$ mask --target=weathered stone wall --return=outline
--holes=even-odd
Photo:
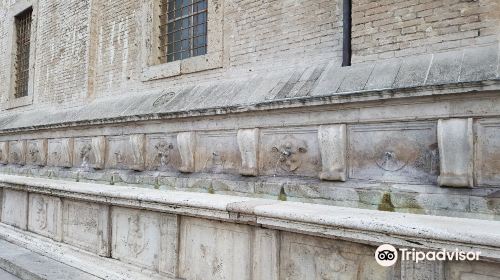
[[[223,63],[215,69],[148,81],[141,79],[143,68],[144,18],[148,17],[146,6],[151,5],[152,1],[93,2],[89,1],[65,2],[50,0],[40,0],[36,10],[37,40],[34,46],[35,51],[34,105],[10,110],[27,110],[31,108],[52,105],[69,107],[88,102],[94,98],[118,94],[127,94],[214,81],[228,77],[248,76],[257,71],[281,71],[295,64],[318,65],[327,61],[340,61],[342,30],[342,6],[339,0],[313,1],[267,1],[237,0],[214,1],[214,6],[222,10]],[[353,46],[355,62],[441,51],[491,43],[497,39],[498,2],[489,0],[473,1],[445,0],[435,1],[378,1],[354,0],[353,5]],[[10,55],[7,45],[12,44],[7,31],[14,27],[8,21],[0,27],[0,65],[6,64]],[[6,20],[12,7],[22,1],[2,1],[0,8],[0,19]],[[7,67],[0,67],[0,80],[6,81],[11,77]],[[1,83],[0,90],[4,102],[8,95],[7,83]]]

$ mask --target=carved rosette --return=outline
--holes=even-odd
[[[9,163],[23,165],[25,165],[26,161],[26,140],[20,140],[18,141],[10,141],[8,150],[9,152]]]
[[[41,139],[39,140],[33,140],[27,141],[27,154],[26,163],[29,164],[43,166],[47,164],[47,153],[48,143],[47,139]]]
[[[293,173],[299,169],[302,164],[303,158],[303,154],[307,153],[307,146],[304,141],[300,141],[291,136],[287,136],[279,143],[273,146],[271,150],[273,157],[275,161],[275,171],[279,173],[279,169],[285,171],[289,173]]]
[[[167,166],[171,159],[171,158],[170,154],[173,149],[174,148],[172,143],[164,141],[161,141],[154,146],[155,153],[156,153],[154,161],[157,162],[159,171],[160,170],[164,170]]]

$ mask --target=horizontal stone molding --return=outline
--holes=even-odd
[[[30,193],[48,194],[59,197],[124,207],[143,209],[181,215],[239,223],[258,225],[263,227],[331,238],[338,238],[360,243],[373,245],[388,243],[396,245],[429,249],[447,248],[451,250],[473,248],[479,248],[485,258],[500,260],[500,222],[493,221],[396,213],[293,202],[281,202],[272,200],[208,194],[153,190],[121,186],[111,187],[99,184],[79,183],[68,183],[63,181],[7,175],[0,175],[0,186],[7,190],[23,191]]]
[[[370,90],[336,94],[301,97],[256,102],[244,105],[224,106],[216,106],[175,111],[168,110],[162,111],[153,107],[154,103],[165,96],[165,92],[143,94],[134,96],[122,96],[98,100],[88,106],[64,109],[57,114],[50,110],[41,109],[33,111],[7,114],[0,117],[0,122],[5,123],[0,130],[0,137],[13,133],[38,131],[44,129],[57,129],[80,128],[91,126],[111,126],[136,123],[140,121],[171,120],[181,121],[189,117],[197,123],[201,121],[200,127],[209,128],[205,121],[213,124],[212,118],[223,118],[227,121],[236,118],[236,114],[243,113],[248,116],[238,115],[238,121],[248,117],[255,117],[257,123],[262,124],[264,111],[270,116],[288,111],[301,121],[290,118],[279,118],[275,120],[276,125],[281,125],[283,120],[287,119],[287,123],[310,121],[297,113],[302,112],[308,113],[318,111],[318,106],[322,106],[322,111],[338,111],[342,116],[332,114],[331,119],[344,120],[351,122],[382,120],[405,120],[426,119],[432,117],[450,117],[458,115],[472,116],[477,115],[499,115],[493,112],[485,111],[485,107],[470,108],[459,111],[453,111],[448,107],[439,106],[438,101],[444,100],[447,106],[452,99],[460,100],[466,97],[469,102],[472,98],[464,95],[473,95],[481,92],[480,96],[475,97],[486,101],[489,97],[496,96],[496,92],[500,89],[500,79],[486,81],[470,82],[442,85],[432,85],[417,87],[394,89]],[[380,103],[390,106],[395,103],[410,104],[418,107],[422,102],[427,109],[421,109],[418,116],[411,110],[405,110],[409,114],[405,114],[398,108],[397,114],[393,115],[388,111],[379,115],[374,115],[371,111],[380,109]],[[361,109],[355,116],[343,112],[346,106],[350,108],[357,107]],[[150,106],[155,109],[132,106],[130,104]],[[367,107],[367,102],[376,104],[378,108]],[[249,127],[243,121],[240,128]],[[117,104],[125,104],[126,108],[117,107]],[[179,130],[185,130],[185,125],[181,125]],[[229,127],[235,128],[234,120]],[[416,103],[414,99],[420,101]],[[223,124],[218,122],[219,126]]]

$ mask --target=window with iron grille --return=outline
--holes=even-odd
[[[30,8],[15,16],[16,42],[15,71],[15,88],[14,97],[17,98],[28,96],[29,72],[30,44],[31,34],[32,12],[32,8]]]
[[[206,54],[207,50],[207,0],[162,0],[161,4],[160,27],[160,45],[161,55],[160,60],[162,63],[175,61]]]

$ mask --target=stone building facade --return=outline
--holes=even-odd
[[[0,196],[0,268],[23,279],[254,279],[277,280],[294,279],[500,279],[500,2],[496,0],[134,0],[116,1],[69,0],[4,0],[0,4]],[[453,260],[416,262],[400,260],[389,268],[378,265],[374,257],[376,247],[385,243],[426,252],[440,250],[482,251],[480,261]],[[350,25],[351,66],[341,67],[347,53],[345,45],[345,25]],[[343,17],[350,1],[351,21]]]

